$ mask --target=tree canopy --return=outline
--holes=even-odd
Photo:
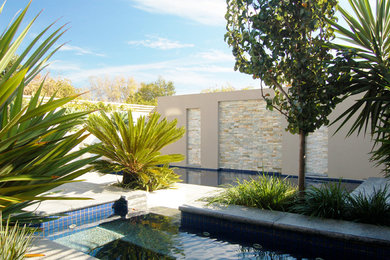
[[[157,105],[157,97],[164,96],[171,96],[175,94],[175,89],[174,85],[172,81],[166,81],[161,77],[159,77],[155,82],[149,83],[141,83],[141,87],[138,90],[134,95],[129,97],[128,102],[131,103],[150,105]]]
[[[288,129],[292,134],[299,133],[301,138],[300,153],[299,185],[300,191],[304,189],[304,179],[305,135],[329,123],[327,117],[341,99],[337,97],[339,89],[327,84],[327,78],[332,77],[337,77],[337,70],[332,70],[329,65],[333,58],[325,44],[333,37],[333,30],[327,20],[335,20],[334,14],[337,1],[333,0],[324,1],[310,0],[228,0],[227,18],[227,32],[224,38],[231,47],[236,60],[234,69],[260,79],[262,90],[264,84],[274,90],[274,95],[263,95],[269,109],[276,109],[285,116],[288,122]]]
[[[30,95],[30,96],[34,95],[41,86],[44,81],[41,91],[42,96],[50,97],[55,94],[56,98],[60,98],[72,96],[78,94],[80,91],[74,87],[69,79],[59,77],[55,78],[48,76],[44,77],[39,73],[24,89],[23,95]]]
[[[139,83],[131,77],[127,78],[120,76],[113,78],[106,77],[98,77],[90,78],[89,94],[88,99],[102,101],[139,104],[150,105],[157,105],[157,97],[162,96],[170,96],[175,94],[175,88],[172,81],[167,81],[160,77],[154,82],[148,83],[143,82]]]
[[[128,97],[134,95],[139,88],[139,84],[132,77],[128,77],[118,76],[111,78],[107,76],[100,77],[89,77],[89,99],[94,100],[125,103],[128,99]]]

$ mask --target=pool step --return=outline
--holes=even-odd
[[[82,252],[87,253],[98,247],[102,246],[110,242],[124,237],[123,235],[100,227],[93,227],[95,228],[88,229],[66,236],[54,240],[54,241],[65,246],[78,250]]]
[[[146,211],[147,207],[147,200],[146,193],[139,193],[137,194],[131,194],[130,196],[126,196],[128,203],[129,212],[134,211]]]

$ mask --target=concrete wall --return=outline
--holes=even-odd
[[[179,141],[165,148],[163,153],[179,153],[187,155],[195,152],[199,154],[200,163],[195,163],[190,159],[176,164],[180,166],[198,165],[203,168],[225,168],[255,170],[260,170],[263,166],[266,170],[282,172],[284,174],[298,175],[298,168],[299,138],[283,130],[288,126],[286,120],[277,111],[271,112],[265,109],[265,102],[262,100],[260,90],[251,90],[203,94],[185,95],[159,98],[157,111],[170,120],[177,119],[179,126],[186,126],[190,132],[196,133],[188,139],[189,133]],[[320,129],[307,138],[307,172],[335,178],[361,179],[380,176],[380,169],[373,168],[373,164],[369,162],[369,155],[372,145],[370,141],[362,136],[353,136],[345,138],[348,126],[333,136],[336,126]],[[352,104],[353,100],[347,101],[339,105],[330,117],[331,121]],[[197,118],[198,113],[200,121],[196,124],[190,117]],[[197,142],[193,140],[197,133],[200,137]],[[199,130],[194,130],[198,124]],[[200,149],[194,149],[197,144]]]

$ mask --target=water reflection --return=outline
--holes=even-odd
[[[184,183],[202,185],[218,187],[219,186],[229,184],[234,184],[238,178],[240,181],[245,180],[250,180],[258,175],[254,173],[252,174],[237,172],[217,170],[206,170],[194,169],[182,168],[178,168],[174,171],[181,176],[180,178]]]

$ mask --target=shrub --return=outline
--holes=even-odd
[[[160,151],[163,147],[180,139],[184,134],[184,128],[176,128],[177,120],[169,122],[164,118],[160,121],[160,115],[156,113],[151,114],[147,121],[145,117],[140,117],[135,125],[133,123],[132,113],[129,111],[127,115],[127,121],[119,112],[114,112],[110,119],[105,112],[101,111],[100,115],[91,115],[87,121],[87,129],[102,142],[91,151],[106,158],[97,161],[93,164],[96,170],[103,173],[123,172],[122,186],[135,189],[141,189],[150,191],[171,186],[174,182],[179,181],[178,177],[168,165],[168,163],[184,160],[184,156],[180,154],[175,154],[161,155]]]
[[[344,217],[346,212],[347,204],[347,200],[349,195],[345,188],[341,186],[341,182],[336,183],[332,183],[324,185],[324,184],[319,187],[312,186],[308,188],[305,194],[304,199],[298,202],[292,207],[292,211],[298,213],[313,216],[325,218],[329,218],[340,219]]]
[[[348,199],[349,205],[348,218],[354,221],[373,224],[380,225],[390,225],[390,206],[387,202],[390,197],[389,186],[385,186],[385,187],[378,190],[374,190],[374,193],[370,196],[365,195],[364,193],[360,193],[356,195],[350,195]]]
[[[235,186],[229,185],[225,191],[214,197],[207,199],[211,203],[221,203],[231,205],[241,205],[251,207],[256,207],[262,209],[281,210],[283,211],[288,209],[292,204],[297,194],[297,188],[285,179],[281,179],[274,176],[267,176],[263,174],[256,179],[253,179],[249,181],[245,180],[241,183],[238,179]]]
[[[0,260],[7,260],[11,259],[14,260],[24,259],[27,251],[32,241],[33,237],[33,232],[28,228],[26,226],[20,227],[16,225],[12,226],[10,224],[9,219],[4,225],[2,219],[0,222]]]

